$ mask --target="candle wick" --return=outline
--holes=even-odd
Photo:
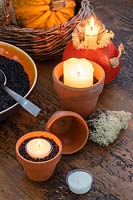
[[[40,149],[41,146],[41,142],[39,140],[37,144]]]
[[[91,32],[93,30],[93,26],[91,26]]]
[[[77,75],[80,76],[80,72],[78,72]]]

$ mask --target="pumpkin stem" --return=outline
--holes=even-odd
[[[119,52],[117,57],[114,57],[109,60],[112,68],[116,68],[119,64],[119,60],[121,56],[123,51],[125,52],[124,47],[122,43],[120,43],[120,45],[118,47],[118,52]]]
[[[119,51],[118,57],[120,58],[123,52],[125,53],[125,51],[123,43],[120,43],[119,47],[118,45],[118,53]]]
[[[51,8],[52,10],[56,10],[60,8],[65,8],[67,3],[67,0],[52,0],[51,3]]]

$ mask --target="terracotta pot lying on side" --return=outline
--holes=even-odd
[[[51,116],[46,125],[45,130],[50,132],[54,134],[61,140],[63,148],[62,150],[62,154],[71,154],[76,152],[82,149],[85,145],[88,139],[89,134],[89,130],[86,122],[80,115],[74,112],[70,111],[57,111]]]

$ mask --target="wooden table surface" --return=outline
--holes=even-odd
[[[41,112],[36,119],[18,106],[18,112],[8,119],[0,123],[0,200],[133,200],[133,156],[132,152],[133,146],[133,120],[131,119],[127,130],[121,132],[115,143],[105,148],[99,146],[89,141],[82,150],[74,154],[66,156],[62,156],[62,158],[56,169],[55,173],[48,181],[40,183],[33,182],[28,179],[19,163],[17,161],[15,153],[15,145],[17,140],[24,134],[31,131],[40,130],[44,130],[46,122],[54,112],[60,109],[60,106],[52,84],[52,78],[51,74],[54,66],[61,61],[61,57],[57,60],[38,63],[36,62],[38,70],[38,80],[34,90],[29,98],[35,103],[41,107]],[[131,65],[132,63],[132,38],[132,17],[131,6],[133,2],[132,0],[99,0],[93,0],[92,3],[95,9],[96,14],[110,30],[115,31],[115,41],[117,45],[121,42],[124,44],[126,53],[122,57],[122,63],[121,70],[115,80],[105,86],[103,92],[98,101],[97,108],[112,110],[121,110],[133,112],[133,69]],[[76,195],[70,192],[65,182],[66,175],[70,170],[75,168],[83,168],[91,171],[94,177],[94,181],[90,192],[83,195]]]

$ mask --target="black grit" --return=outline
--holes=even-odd
[[[5,57],[0,55],[0,68],[5,74],[7,78],[7,83],[6,85],[13,90],[23,96],[29,91],[30,87],[29,79],[28,76],[24,70],[22,65],[18,62],[12,59],[9,59]],[[17,102],[11,97],[0,87],[0,112],[8,108]]]

